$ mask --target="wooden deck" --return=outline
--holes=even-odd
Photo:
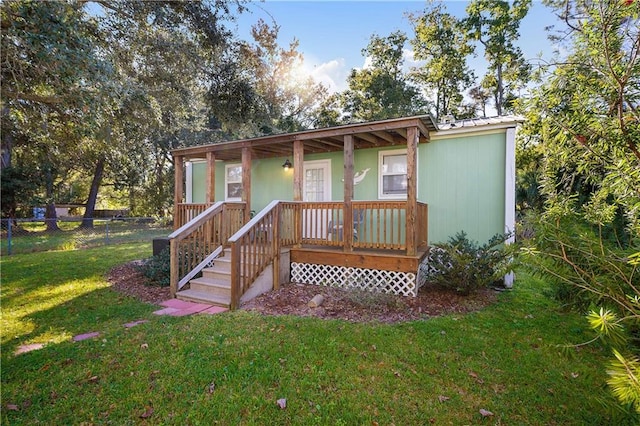
[[[271,265],[273,288],[277,288],[280,281],[280,261],[283,250],[289,250],[292,282],[350,287],[416,296],[418,287],[421,264],[427,254],[428,205],[417,202],[413,214],[408,202],[384,201],[353,201],[349,206],[339,202],[306,202],[274,201],[245,224],[246,204],[218,202],[212,205],[178,206],[183,210],[179,217],[187,222],[170,235],[171,255],[171,292],[175,295],[191,282],[191,292],[219,293],[220,282],[203,285],[196,277],[199,273],[208,274],[205,270],[226,248],[230,259],[229,270],[215,276],[217,281],[224,279],[225,302],[213,301],[233,309],[239,307],[240,299],[264,271]]]

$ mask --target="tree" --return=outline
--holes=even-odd
[[[527,251],[530,266],[544,274],[564,300],[585,309],[600,305],[589,316],[590,324],[611,344],[614,357],[608,369],[612,391],[619,400],[640,415],[639,361],[640,349],[636,336],[640,333],[640,287],[637,279],[640,260],[640,4],[636,2],[619,2],[583,0],[563,1],[546,1],[565,22],[566,28],[560,37],[566,41],[567,56],[556,60],[544,73],[541,85],[527,104],[530,119],[540,131],[538,144],[541,154],[540,187],[545,201],[543,214],[537,223],[536,237]]]
[[[492,90],[496,110],[499,115],[512,108],[513,99],[517,97],[516,92],[527,83],[530,71],[530,67],[524,59],[521,49],[513,44],[519,37],[518,31],[521,20],[526,16],[531,4],[531,0],[515,0],[511,3],[505,0],[472,0],[466,8],[467,16],[464,20],[464,25],[469,39],[480,42],[484,48],[484,55],[488,62],[488,71],[483,78],[482,86]]]
[[[489,90],[481,85],[470,88],[468,94],[471,99],[473,108],[477,112],[481,112],[483,117],[486,117],[486,110],[491,94]]]
[[[348,78],[349,89],[341,93],[340,100],[340,106],[345,115],[345,122],[377,120],[423,113],[427,110],[427,102],[417,88],[411,85],[402,68],[404,62],[403,51],[407,38],[405,34],[398,31],[385,38],[373,34],[367,47],[362,51],[371,61],[371,65],[361,70],[353,69]]]
[[[415,33],[415,38],[410,41],[414,51],[414,59],[425,61],[422,66],[414,68],[411,72],[412,79],[435,95],[435,114],[437,118],[447,114],[461,115],[460,107],[463,101],[463,92],[474,82],[474,73],[467,67],[466,58],[473,52],[473,48],[465,37],[459,20],[445,11],[443,4],[430,2],[430,7],[421,15],[414,15],[410,17]]]
[[[33,183],[43,189],[48,218],[55,218],[54,195],[65,174],[78,166],[74,160],[83,137],[90,132],[95,122],[95,111],[99,111],[103,100],[99,94],[102,83],[110,75],[104,61],[96,55],[92,47],[95,40],[95,23],[89,19],[79,4],[70,2],[38,2],[26,1],[3,2],[0,6],[2,26],[2,49],[3,55],[1,92],[3,101],[2,118],[3,148],[11,151],[10,157],[17,167],[23,170],[32,170]],[[56,228],[55,221],[48,221],[49,228]]]
[[[253,45],[247,42],[240,44],[241,58],[250,76],[250,85],[254,88],[257,104],[254,113],[253,121],[256,128],[252,130],[252,135],[299,131],[308,128],[312,125],[313,113],[327,95],[327,90],[323,85],[315,82],[311,76],[305,76],[303,69],[303,55],[297,51],[299,43],[295,38],[286,49],[278,46],[278,34],[280,29],[277,24],[270,26],[260,19],[252,28]]]

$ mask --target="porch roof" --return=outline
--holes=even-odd
[[[172,151],[173,156],[187,159],[204,158],[208,152],[213,152],[216,159],[228,161],[241,159],[243,148],[250,147],[253,157],[258,158],[289,156],[293,154],[293,141],[304,141],[304,154],[340,151],[344,149],[344,135],[354,135],[354,149],[402,145],[407,145],[407,128],[419,128],[419,142],[429,141],[430,133],[438,130],[436,120],[430,115],[417,116],[351,124],[327,128],[315,129],[291,133],[272,135],[254,138],[177,149]]]

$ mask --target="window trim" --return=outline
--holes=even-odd
[[[393,150],[383,150],[378,152],[378,199],[399,200],[407,200],[407,193],[403,194],[385,194],[383,191],[383,177],[387,175],[392,175],[392,173],[383,173],[383,165],[384,157],[389,156],[396,156],[402,154],[404,155],[406,161],[407,149],[397,149]],[[405,177],[407,174],[405,172]]]
[[[228,190],[228,185],[231,183],[238,183],[242,184],[242,172],[240,174],[240,179],[237,181],[230,181],[229,179],[228,170],[231,168],[240,167],[241,171],[242,171],[242,163],[234,163],[232,164],[226,164],[225,167],[225,201],[242,201],[242,197],[229,197]]]

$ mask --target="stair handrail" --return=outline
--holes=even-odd
[[[240,298],[261,272],[272,262],[277,269],[279,260],[280,250],[279,228],[280,218],[280,201],[274,200],[262,210],[233,235],[228,240],[231,250],[231,310],[235,309],[239,306]],[[264,237],[264,244],[255,243]],[[246,260],[243,264],[240,259]],[[274,276],[279,275],[274,272]],[[278,285],[274,281],[274,286]]]
[[[221,226],[224,222],[225,202],[216,202],[187,223],[171,233],[168,237],[170,244],[170,287],[171,293],[173,297],[186,283],[211,262],[212,258],[217,257],[222,250],[220,246],[224,244]],[[189,237],[190,242],[182,251],[189,252],[182,261],[181,256],[180,243]]]

